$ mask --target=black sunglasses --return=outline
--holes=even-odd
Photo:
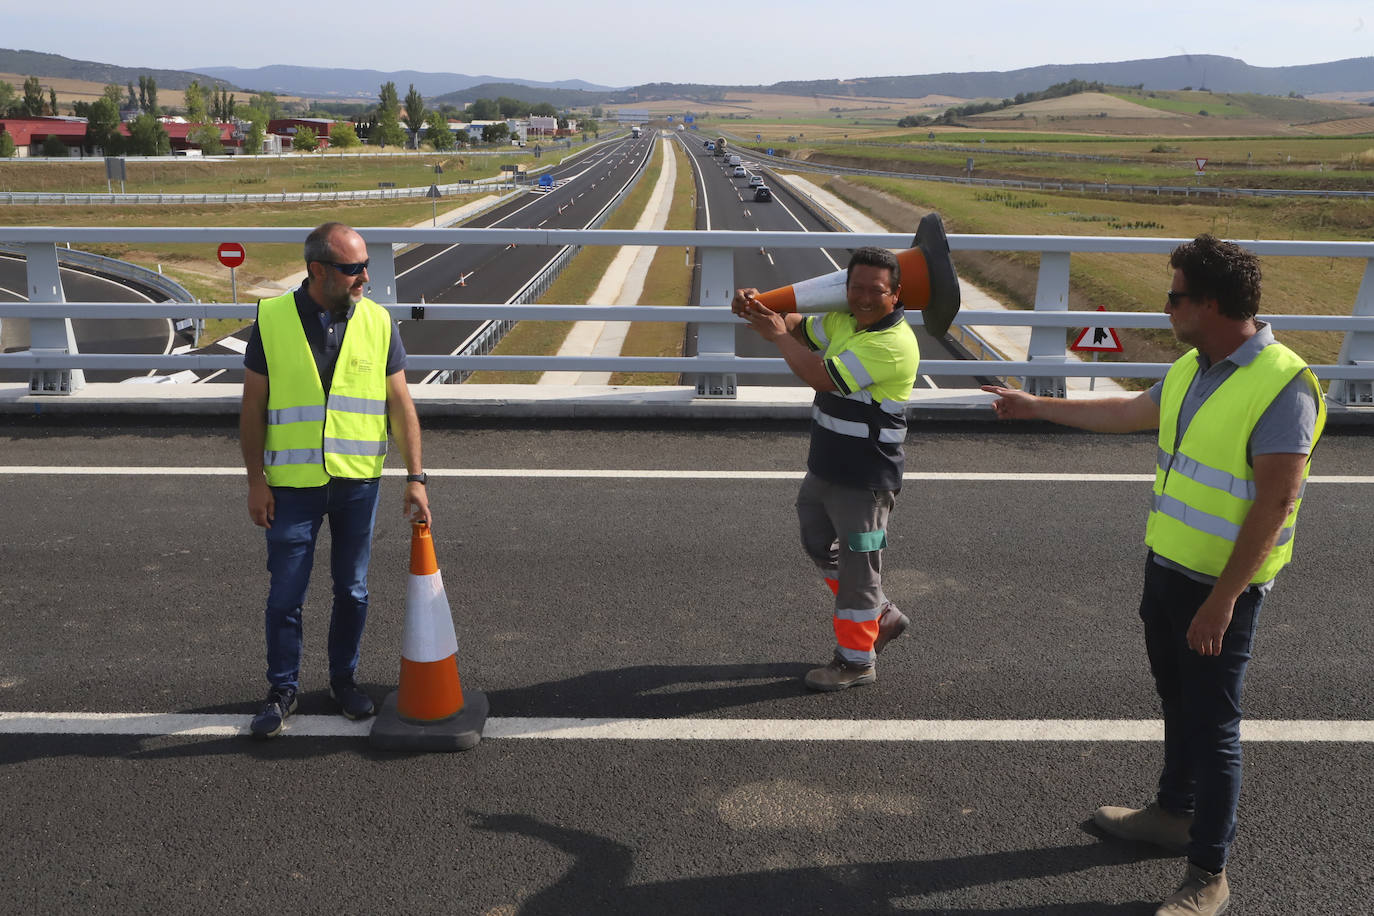
[[[356,263],[320,262],[333,267],[341,273],[347,276],[358,276],[368,268],[370,260]]]
[[[1186,291],[1168,291],[1166,294],[1168,301],[1171,306],[1175,306],[1183,299],[1189,297],[1189,293]]]

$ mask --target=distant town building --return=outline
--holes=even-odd
[[[326,118],[284,118],[269,120],[266,133],[286,138],[281,145],[286,146],[289,140],[294,137],[300,127],[308,127],[315,133],[318,143],[318,148],[322,150],[327,148],[330,144],[330,134],[334,121]]]
[[[85,142],[87,125],[85,118],[62,117],[15,118],[0,118],[0,128],[6,131],[14,142],[16,159],[31,156],[41,156],[43,144],[51,137],[55,137],[68,147],[72,155],[80,156]]]

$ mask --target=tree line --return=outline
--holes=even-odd
[[[363,144],[418,147],[422,140],[442,152],[469,141],[466,133],[455,134],[448,129],[448,121],[494,121],[482,129],[483,142],[500,143],[510,136],[505,119],[536,116],[557,117],[559,129],[567,129],[571,112],[560,112],[549,102],[531,103],[507,97],[475,100],[462,109],[445,103],[432,110],[412,83],[403,103],[392,80],[382,84],[376,105],[342,106],[354,109],[330,127],[329,144],[342,149]],[[105,155],[169,155],[170,138],[158,118],[166,112],[159,103],[157,83],[151,76],[140,76],[136,87],[131,79],[125,87],[108,83],[99,100],[73,102],[71,114],[86,119],[85,151],[102,150]],[[242,103],[228,89],[204,86],[194,79],[184,92],[184,117],[193,126],[187,138],[209,156],[223,153],[220,124],[238,121],[248,125],[243,144],[244,153],[254,154],[262,152],[269,122],[284,116],[284,105],[273,92],[258,92]],[[21,95],[11,84],[0,81],[0,113],[12,117],[39,117],[58,114],[56,92],[49,86],[46,99],[38,76],[26,78]],[[311,151],[319,147],[319,138],[309,126],[298,127],[292,144],[297,149]],[[338,106],[316,104],[299,117],[338,118]],[[14,143],[6,132],[0,130],[0,159],[14,155]],[[66,146],[52,136],[44,147],[44,155],[66,155]],[[121,117],[129,112],[138,112],[127,124],[128,136],[120,132]],[[598,131],[596,120],[584,121],[584,129]],[[599,107],[592,108],[593,119],[602,115]]]
[[[1074,79],[1066,82],[1055,84],[1042,91],[1017,93],[1013,98],[1005,98],[997,102],[977,103],[946,109],[940,116],[910,115],[899,120],[898,127],[917,127],[936,124],[952,124],[964,118],[979,114],[996,111],[1031,102],[1068,96],[1085,92],[1105,92],[1107,88],[1102,82]]]

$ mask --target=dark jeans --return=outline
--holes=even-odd
[[[276,515],[266,534],[270,586],[265,616],[268,683],[274,687],[298,687],[303,641],[302,610],[312,569],[316,541],[324,518],[330,522],[333,607],[328,636],[329,678],[354,677],[369,603],[367,579],[374,522],[378,502],[379,480],[335,479],[325,486],[312,488],[273,487]]]
[[[1245,670],[1250,659],[1254,633],[1264,594],[1252,585],[1238,599],[1218,656],[1201,656],[1188,647],[1186,634],[1194,616],[1213,588],[1156,563],[1152,553],[1147,558],[1144,588],[1140,609],[1151,668],[1161,701],[1165,728],[1165,760],[1159,783],[1158,802],[1165,810],[1195,815],[1187,855],[1192,863],[1213,873],[1223,868],[1237,828],[1236,814],[1242,776],[1242,755],[1240,742],[1241,700]]]

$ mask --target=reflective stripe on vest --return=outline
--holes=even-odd
[[[1176,430],[1182,403],[1199,369],[1194,350],[1177,361],[1169,370],[1162,388],[1154,497],[1147,525],[1146,542],[1154,552],[1184,567],[1209,576],[1219,577],[1230,557],[1242,525],[1256,498],[1253,470],[1247,458],[1247,446],[1255,426],[1278,394],[1297,376],[1304,374],[1317,397],[1318,411],[1312,449],[1323,431],[1326,411],[1316,379],[1301,358],[1280,344],[1266,346],[1248,365],[1239,367],[1203,402],[1180,441]],[[1251,582],[1260,583],[1271,581],[1291,558],[1296,519],[1302,496],[1301,491],[1275,542]],[[1311,460],[1303,469],[1304,490]]]
[[[269,397],[264,462],[268,483],[274,486],[307,487],[324,485],[333,477],[365,479],[380,476],[386,450],[387,421],[385,366],[393,330],[389,314],[370,299],[360,299],[350,317],[327,398],[292,293],[260,301],[258,323],[269,368]]]

